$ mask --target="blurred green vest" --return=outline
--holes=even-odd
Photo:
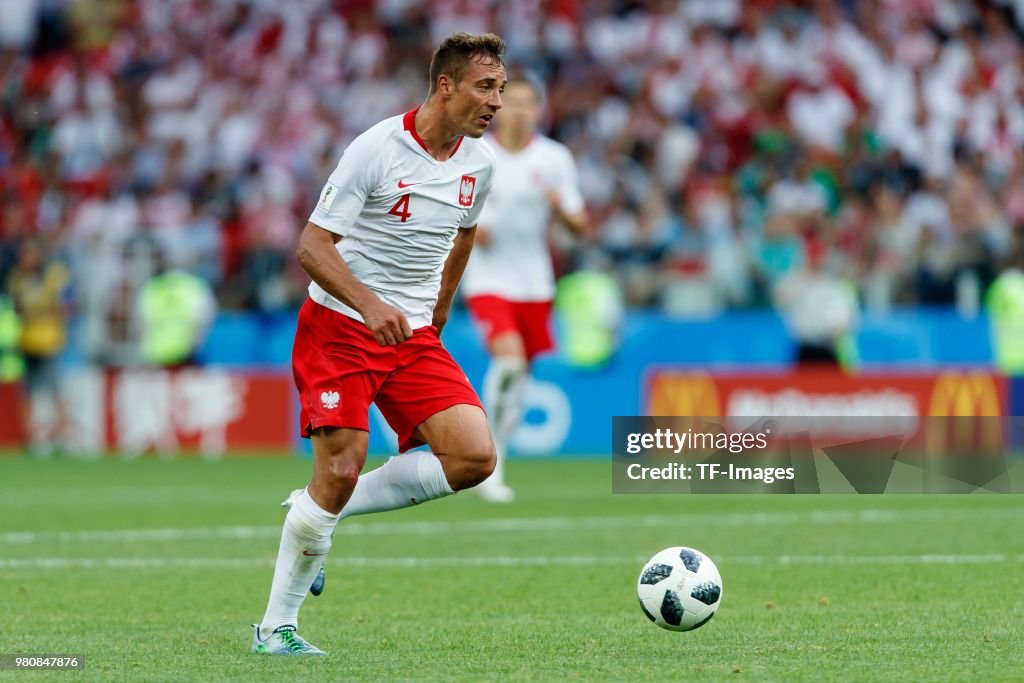
[[[22,325],[19,317],[10,301],[7,297],[0,296],[0,382],[14,382],[20,380],[25,370],[24,361],[18,351],[18,346],[22,331]]]
[[[1008,269],[998,276],[990,286],[985,296],[985,305],[989,313],[992,328],[996,365],[1002,371],[1008,374],[1024,374],[1024,272],[1016,269]]]
[[[622,303],[618,285],[612,277],[603,273],[588,271],[580,271],[563,277],[558,282],[556,294],[556,305],[563,328],[563,351],[571,364],[583,367],[593,367],[601,365],[610,359],[616,348],[618,327],[622,314]]]
[[[141,355],[144,363],[160,366],[170,366],[186,361],[194,351],[203,321],[204,309],[208,291],[205,282],[192,274],[180,271],[168,271],[150,279],[143,287],[140,293],[140,310],[142,321]]]

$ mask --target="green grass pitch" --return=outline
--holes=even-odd
[[[308,477],[310,462],[291,458],[67,461],[36,461],[0,456],[0,653],[73,653],[86,655],[86,670],[75,672],[0,672],[0,678],[15,680],[565,680],[844,680],[1024,680],[1024,498],[1017,496],[611,496],[609,463],[597,460],[513,462],[509,474],[521,497],[510,506],[491,506],[468,494],[401,511],[343,521],[327,564],[326,594],[306,600],[300,632],[331,655],[323,659],[272,658],[249,655],[250,627],[263,614],[283,512],[278,503]],[[724,598],[716,618],[697,632],[672,634],[649,623],[638,607],[634,585],[642,563],[654,552],[674,544],[695,546],[715,559],[723,575]]]

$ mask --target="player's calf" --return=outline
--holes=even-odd
[[[281,638],[288,639],[294,633],[281,636],[278,632],[289,626],[293,633],[298,624],[298,613],[306,594],[315,580],[332,545],[332,536],[339,517],[323,509],[308,495],[308,491],[304,491],[293,499],[284,523],[268,605],[253,644],[254,650],[262,643],[273,649],[275,641],[270,637],[277,632]]]
[[[310,588],[310,593],[314,596],[318,596],[322,594],[325,586],[325,571],[322,566],[313,583]],[[295,489],[289,495],[280,505],[288,510],[296,503],[298,499],[305,491],[305,489]]]

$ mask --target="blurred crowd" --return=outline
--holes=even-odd
[[[22,246],[30,237],[66,264],[72,285],[68,304],[86,320],[86,353],[97,359],[117,359],[119,346],[131,338],[137,292],[164,264],[192,272],[211,285],[222,309],[288,310],[303,298],[307,280],[292,258],[293,245],[320,188],[349,140],[381,119],[405,111],[425,98],[427,65],[434,45],[453,30],[495,31],[509,42],[508,61],[534,70],[547,84],[545,129],[574,151],[596,236],[584,244],[553,236],[558,269],[601,268],[618,276],[630,303],[692,316],[770,303],[774,285],[795,272],[816,268],[850,283],[862,305],[875,309],[904,304],[973,306],[999,271],[1020,260],[1024,215],[1024,3],[1017,0],[637,0],[287,0],[2,0],[0,12],[0,282],[8,282]]]

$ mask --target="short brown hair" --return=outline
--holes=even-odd
[[[506,47],[504,41],[497,35],[490,33],[476,35],[457,31],[445,39],[435,51],[432,57],[429,72],[431,94],[435,92],[439,76],[445,74],[449,76],[457,83],[461,82],[471,60],[482,57],[491,59],[499,65],[504,66],[503,58]]]

